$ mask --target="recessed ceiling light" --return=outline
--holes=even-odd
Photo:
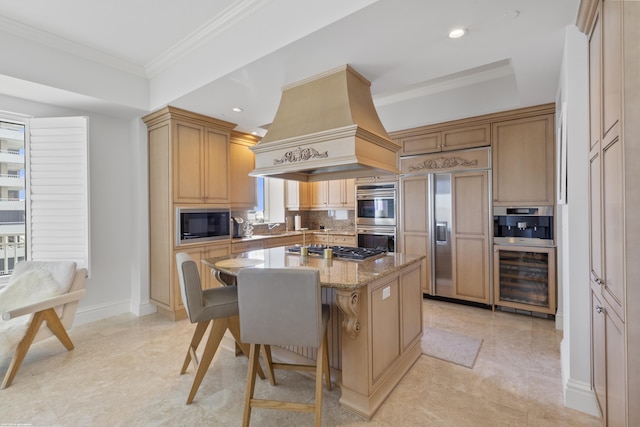
[[[238,113],[243,111],[243,109],[239,107],[234,107],[233,106],[232,111],[237,112],[238,112]]]
[[[448,37],[454,39],[459,38],[465,35],[467,31],[463,28],[456,28],[452,30],[451,30]]]

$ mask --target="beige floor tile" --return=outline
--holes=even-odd
[[[179,372],[194,326],[187,321],[172,322],[156,314],[139,318],[132,315],[124,315],[73,328],[70,334],[77,348],[69,353],[54,339],[37,344],[31,349],[12,386],[0,392],[0,424],[14,423],[47,426],[240,426],[248,360],[225,351],[218,352],[192,404],[185,403],[193,378],[193,366],[182,376]],[[562,337],[550,320],[438,301],[424,300],[424,324],[484,339],[475,366],[470,369],[422,355],[370,422],[339,406],[340,390],[336,388],[323,394],[323,425],[359,427],[421,426],[571,426],[599,426],[598,418],[564,408],[562,398],[559,345]],[[298,373],[277,371],[278,387],[271,387],[267,381],[258,381],[255,395],[306,401],[313,401],[313,380]],[[252,426],[303,426],[312,424],[312,415],[255,409],[252,416]],[[9,362],[9,357],[0,357],[0,373],[4,374]]]

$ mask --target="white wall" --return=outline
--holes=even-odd
[[[89,116],[89,147],[91,258],[91,276],[87,282],[87,294],[80,302],[75,324],[83,323],[133,311],[131,307],[132,293],[137,296],[137,305],[148,303],[148,282],[145,265],[140,259],[147,259],[146,228],[146,178],[139,178],[143,173],[146,177],[146,147],[146,139],[130,121],[28,101],[12,97],[0,96],[0,104],[5,111],[39,117],[82,115]],[[144,309],[138,311],[149,312]]]
[[[598,416],[599,412],[593,391],[591,387],[589,270],[588,179],[589,115],[588,80],[588,46],[586,36],[578,31],[574,25],[566,28],[564,53],[559,86],[557,105],[558,121],[562,106],[566,104],[567,148],[567,169],[568,173],[567,194],[567,204],[558,206],[556,223],[559,227],[558,234],[558,277],[562,303],[563,339],[561,346],[561,357],[565,406]]]

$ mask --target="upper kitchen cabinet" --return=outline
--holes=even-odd
[[[486,123],[465,126],[463,122],[457,121],[436,125],[438,126],[425,126],[396,133],[392,136],[401,146],[400,156],[405,156],[478,147],[489,146],[491,142],[490,137],[490,125]]]
[[[305,210],[309,209],[309,183],[292,180],[285,180],[285,207],[290,210]]]
[[[343,180],[322,181],[310,183],[309,193],[310,205],[310,209],[315,210],[323,210],[338,209],[355,210],[355,179],[341,179]]]
[[[230,175],[231,205],[231,209],[254,209],[257,204],[257,183],[256,179],[248,174],[255,169],[255,155],[249,148],[259,142],[259,138],[248,134],[232,131],[230,143],[230,160],[231,166]]]
[[[547,114],[524,118],[492,123],[492,143],[493,201],[495,206],[512,206],[551,205],[555,204],[554,157],[554,114]]]
[[[150,188],[151,193],[168,191],[167,198],[175,203],[190,204],[228,204],[230,200],[229,175],[229,133],[234,124],[171,107],[170,106],[144,117],[148,129]]]

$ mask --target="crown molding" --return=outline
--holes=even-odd
[[[245,0],[243,1],[237,1],[217,15],[199,27],[186,37],[168,49],[145,66],[145,70],[148,77],[152,78],[168,68],[186,55],[192,52],[218,36],[238,22],[260,9],[273,0]]]

